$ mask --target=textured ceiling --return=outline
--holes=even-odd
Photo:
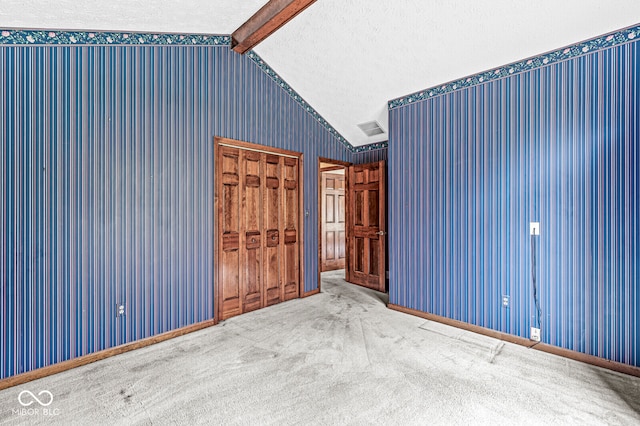
[[[457,0],[391,0],[381,1],[359,0],[319,0],[307,10],[255,48],[256,52],[354,146],[385,140],[386,134],[368,138],[356,124],[376,119],[387,129],[387,100],[554,49],[640,22],[640,0],[493,0],[489,1]]]
[[[311,105],[351,143],[356,146],[386,140],[387,134],[368,137],[356,126],[360,123],[376,120],[387,130],[387,101],[429,87],[581,41],[640,22],[640,2],[636,0],[495,0],[488,1],[459,0],[319,0],[255,48],[256,52]],[[263,5],[266,0],[150,1],[99,1],[1,0],[0,5],[0,27],[77,29],[229,34]]]
[[[0,0],[0,26],[24,29],[106,30],[117,31],[166,32],[220,34],[230,34],[265,4],[267,0],[96,0]]]

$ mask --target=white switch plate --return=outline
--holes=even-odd
[[[538,222],[531,222],[530,225],[530,235],[536,235],[534,236],[540,235],[540,223]]]
[[[540,342],[540,330],[539,328],[531,327],[530,335],[530,339],[534,341]]]

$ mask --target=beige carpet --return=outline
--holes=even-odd
[[[227,320],[212,328],[0,392],[0,424],[239,424],[403,424],[640,424],[640,379],[634,378],[424,320],[387,309],[385,295],[343,282],[340,271],[323,274],[322,294],[292,301]],[[29,407],[39,412],[21,412],[18,396],[24,389],[37,394],[47,389],[54,399],[46,409],[35,402]],[[23,403],[31,397],[23,393]]]

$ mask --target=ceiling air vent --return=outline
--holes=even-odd
[[[358,127],[369,137],[385,133],[378,122],[374,120],[369,122],[358,124]]]

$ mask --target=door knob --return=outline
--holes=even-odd
[[[251,241],[253,243],[257,242],[256,241],[255,238],[252,238]]]
[[[272,236],[272,240],[275,241],[276,239],[276,237],[274,236]]]
[[[386,235],[386,232],[384,231],[379,231],[375,233],[378,235]]]

